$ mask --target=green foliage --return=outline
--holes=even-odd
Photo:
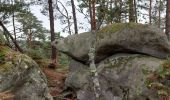
[[[46,56],[44,50],[41,48],[37,49],[29,49],[26,51],[27,55],[28,55],[33,59],[44,59]]]
[[[58,57],[58,59],[60,67],[64,68],[68,68],[69,60],[68,56],[62,53],[60,53]]]
[[[22,25],[21,31],[23,31],[23,34],[28,38],[34,39],[36,38],[40,39],[45,40],[45,34],[43,34],[47,32],[47,30],[42,26],[42,22],[37,19],[37,17],[30,12],[26,12],[28,13],[20,13],[16,15],[18,16],[16,16],[19,23],[23,24]]]
[[[120,31],[126,28],[127,30],[127,28],[132,29],[140,29],[138,30],[143,29],[149,27],[146,25],[134,23],[116,23],[114,24],[108,25],[102,28],[100,28],[102,29],[97,32],[97,38],[102,38],[104,36],[111,36],[109,35],[114,34],[114,32]]]
[[[20,13],[18,12],[23,13],[25,13],[28,9],[30,5],[30,4],[25,3],[27,2],[22,1],[18,2],[15,0],[11,2],[11,0],[1,0],[0,3],[0,20],[4,22],[7,22],[7,19],[15,12]]]

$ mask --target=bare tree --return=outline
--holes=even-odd
[[[60,14],[66,18],[68,24],[67,28],[68,26],[68,31],[71,36],[71,24],[69,14],[66,8],[62,2],[58,0],[57,0],[56,5],[56,7]],[[66,15],[62,12],[64,11],[60,11],[62,10],[60,9],[58,3],[60,3],[64,10],[66,14]]]

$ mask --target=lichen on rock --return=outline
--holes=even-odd
[[[161,100],[162,96],[168,98],[170,97],[170,85],[169,81],[170,73],[170,59],[168,59],[166,60],[161,64],[160,63],[159,69],[155,70],[157,71],[152,72],[152,74],[147,77],[147,85],[149,89],[154,89],[156,91],[156,95],[158,95]]]
[[[42,72],[41,70],[35,62],[29,57],[25,55],[18,52],[12,50],[8,47],[4,45],[0,45],[0,92],[4,92],[5,91],[10,90],[11,92],[14,96],[14,100],[44,100],[49,99],[47,100],[52,100],[51,96],[49,94],[47,85],[47,81],[45,76]]]

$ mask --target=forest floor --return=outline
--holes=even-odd
[[[66,70],[56,71],[53,69],[51,69],[47,67],[42,69],[44,70],[43,71],[47,78],[48,86],[50,90],[50,94],[54,97],[62,97],[62,93],[64,89],[64,83],[67,76],[68,71]]]
[[[48,67],[48,65],[50,61],[47,59],[44,59],[40,60],[34,60],[37,62],[44,73],[47,79],[48,85],[49,90],[51,95],[54,99],[55,100],[73,100],[74,97],[72,92],[71,92],[67,89],[65,88],[65,84],[64,84],[66,79],[68,75],[68,67],[59,66],[55,69],[51,68]]]
[[[74,97],[72,92],[71,92],[66,91],[65,93],[65,88],[64,84],[66,79],[68,75],[68,70],[62,70],[58,69],[56,70],[46,67],[42,69],[47,78],[48,86],[51,96],[55,99],[53,100],[73,100]]]

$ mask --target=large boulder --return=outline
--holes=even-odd
[[[162,99],[164,98],[168,98],[170,94],[170,84],[169,80],[170,72],[170,60],[165,60],[156,58],[149,56],[138,54],[116,54],[102,61],[98,64],[97,65],[97,70],[99,74],[99,79],[101,91],[100,100],[169,100],[167,99]],[[73,90],[76,94],[76,100],[95,100],[95,92],[93,91],[94,85],[91,77],[92,77],[88,66],[74,60],[72,60],[70,66],[70,72],[67,79],[66,80],[66,86]]]
[[[17,52],[15,52],[9,48],[3,45],[0,45],[0,93],[6,91],[10,91],[12,96],[13,96],[14,100],[52,100],[51,96],[49,94],[47,85],[47,81],[45,76],[40,69],[36,63],[29,57],[23,54],[21,54]]]
[[[165,34],[160,30],[156,28],[146,25],[131,23],[121,24],[117,24],[109,25],[103,28],[96,33],[96,61],[97,63],[113,54],[118,53],[137,53],[149,55],[160,58],[166,58],[170,53],[170,44]],[[89,32],[85,32],[87,33],[78,34],[69,36],[62,40],[58,41],[57,48],[60,51],[65,53],[75,59],[82,62],[87,63],[88,59],[88,54],[93,41],[94,36],[95,35]]]

